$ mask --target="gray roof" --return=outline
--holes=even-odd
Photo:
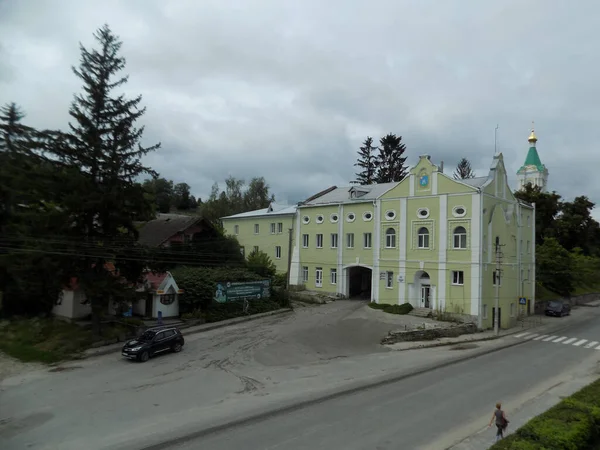
[[[339,187],[325,194],[314,199],[301,204],[301,206],[309,206],[326,204],[351,203],[358,203],[375,200],[386,192],[399,184],[401,182],[393,182],[391,183],[386,183],[367,185],[359,185]],[[356,198],[350,198],[350,189],[355,189],[359,191],[368,191],[363,195]]]
[[[174,214],[159,214],[156,219],[145,223],[139,230],[139,234],[138,243],[151,247],[158,247],[172,237],[192,226],[200,222],[204,222],[206,226],[212,228],[202,217]]]
[[[238,219],[258,217],[273,216],[290,215],[294,215],[296,211],[297,207],[296,205],[287,205],[279,204],[272,202],[269,207],[257,210],[245,212],[220,218],[223,220],[226,219]]]
[[[488,179],[488,175],[483,177],[475,177],[475,178],[456,180],[458,181],[471,186],[476,187],[482,187]]]

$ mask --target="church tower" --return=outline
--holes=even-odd
[[[529,144],[529,149],[524,164],[517,172],[517,177],[519,186],[519,190],[523,189],[529,182],[534,186],[539,186],[543,192],[547,192],[548,170],[542,163],[536,148],[537,138],[535,134],[533,126],[528,140]]]

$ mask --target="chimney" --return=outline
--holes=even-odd
[[[443,173],[444,165],[444,161],[441,161],[440,164],[439,168],[439,172]]]

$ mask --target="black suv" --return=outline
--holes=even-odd
[[[159,327],[146,330],[142,335],[135,340],[128,341],[122,348],[122,355],[126,358],[132,360],[137,360],[145,363],[152,355],[166,351],[180,352],[184,344],[184,339],[179,329],[175,327]]]

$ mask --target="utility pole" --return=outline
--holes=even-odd
[[[288,248],[288,266],[287,271],[286,290],[290,291],[289,290],[290,286],[291,268],[293,244],[293,228],[289,228],[288,233],[289,233]]]
[[[499,323],[500,319],[500,309],[499,305],[500,293],[501,273],[502,255],[500,242],[498,237],[496,237],[495,253],[496,257],[495,282],[495,297],[494,320],[494,335],[498,336],[500,325]]]

